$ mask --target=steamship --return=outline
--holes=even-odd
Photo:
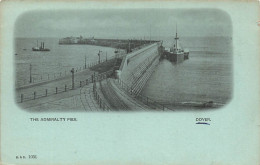
[[[179,39],[177,32],[177,25],[176,28],[176,34],[175,39],[174,37],[175,42],[171,48],[169,49],[162,48],[165,49],[162,55],[168,59],[170,61],[175,63],[179,63],[185,61],[183,60],[189,59],[189,51],[185,50],[184,52],[184,50],[180,45],[178,41]]]
[[[44,43],[45,42],[41,42],[41,46],[39,48],[38,45],[38,39],[37,41],[37,46],[32,48],[32,51],[50,51],[50,49],[45,48]]]

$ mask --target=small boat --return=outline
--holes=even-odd
[[[51,50],[44,47],[44,42],[41,42],[41,46],[39,48],[38,46],[38,40],[37,43],[37,47],[33,47],[32,50],[33,51],[49,51]]]
[[[203,103],[203,106],[204,108],[209,107],[213,107],[213,101],[209,101],[205,103]]]

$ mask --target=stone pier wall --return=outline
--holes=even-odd
[[[138,94],[142,89],[150,77],[159,62],[159,54],[158,49],[159,43],[155,43],[150,45],[149,45],[137,51],[133,52],[129,54],[123,59],[120,67],[117,71],[117,77],[120,79],[129,86],[134,93]]]

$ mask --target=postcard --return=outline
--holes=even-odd
[[[259,142],[259,73],[260,69],[259,56],[259,3],[255,1],[228,2],[186,1],[47,1],[42,2],[32,1],[4,1],[0,3],[1,29],[0,33],[1,61],[1,164],[25,165],[34,164],[54,165],[58,164],[103,165],[168,165],[172,164],[189,165],[194,164],[209,165],[218,165],[222,164],[237,165],[259,164],[260,147]]]

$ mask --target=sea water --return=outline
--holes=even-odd
[[[187,37],[180,40],[182,47],[190,49],[189,59],[184,61],[183,63],[175,64],[165,59],[160,61],[159,65],[150,78],[142,92],[142,94],[156,101],[172,107],[181,103],[185,103],[198,104],[210,101],[220,105],[224,105],[230,101],[232,94],[233,77],[232,76],[232,39],[229,37]],[[166,47],[173,45],[173,38],[166,38],[162,44]]]
[[[85,66],[85,56],[87,65],[98,61],[98,55],[99,49],[101,52],[101,60],[105,60],[107,55],[108,59],[115,55],[114,48],[105,47],[89,45],[59,45],[59,38],[15,38],[15,66],[16,74],[15,72],[16,80],[16,87],[24,86],[29,84],[30,78],[30,64],[32,67],[32,78],[34,83],[41,81],[46,81],[57,78],[61,76],[69,75],[72,68],[76,70],[82,70]],[[37,46],[37,39],[39,48],[42,42],[46,43],[44,47],[50,49],[50,51],[32,51],[32,47]]]

